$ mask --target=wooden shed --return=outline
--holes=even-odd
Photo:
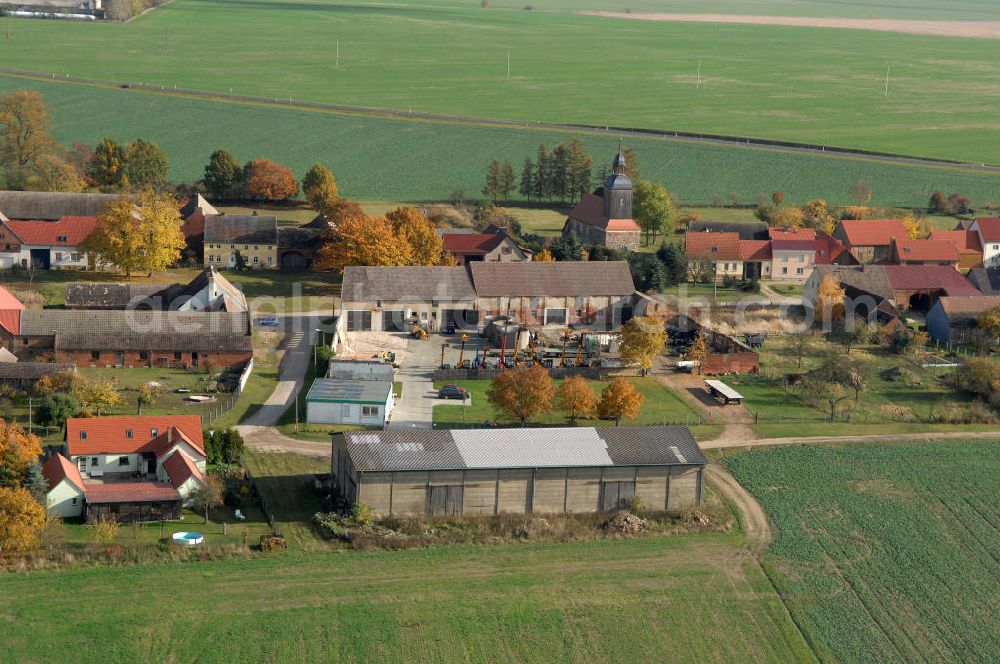
[[[704,468],[708,462],[686,426],[655,426],[641,427],[484,429],[462,430],[398,430],[334,433],[331,465],[339,493],[349,504],[364,503],[378,516],[412,514],[441,515],[519,513],[581,513],[614,510],[636,495],[647,509],[672,511],[691,508],[701,504]]]

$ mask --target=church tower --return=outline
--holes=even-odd
[[[626,173],[626,161],[622,149],[620,148],[612,163],[612,173],[606,178],[603,188],[604,210],[604,217],[608,219],[632,219],[632,211],[633,185]]]

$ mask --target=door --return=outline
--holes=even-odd
[[[625,506],[627,501],[635,495],[635,481],[609,481],[604,483],[602,495],[601,506],[601,511],[613,511],[621,508]]]
[[[383,313],[383,331],[391,332],[408,331],[406,324],[406,310],[385,310]]]
[[[125,356],[124,352],[117,352],[116,355],[116,366],[124,366]]]
[[[198,352],[192,352],[191,355],[191,366],[194,367],[198,367],[199,365],[199,356]]]
[[[30,258],[31,264],[40,269],[50,269],[51,265],[51,255],[49,249],[30,249]]]
[[[372,323],[372,312],[363,310],[347,311],[348,320],[347,321],[347,331],[370,331]]]
[[[87,464],[88,460],[87,457],[79,457],[77,460],[78,469],[81,474],[82,475],[86,474],[87,470]]]
[[[156,458],[152,458],[147,460],[147,474],[152,475],[156,473]]]
[[[462,506],[464,498],[464,490],[462,486],[433,486],[428,488],[428,511],[433,516],[445,516],[460,515],[462,512]]]

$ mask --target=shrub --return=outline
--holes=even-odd
[[[352,519],[358,526],[368,526],[372,524],[373,520],[373,515],[370,507],[362,502],[358,502],[353,506],[351,514]]]
[[[645,511],[645,507],[643,502],[639,496],[631,496],[626,500],[625,505],[627,510],[633,513],[641,516]]]
[[[102,544],[111,542],[117,537],[119,529],[119,523],[112,519],[107,519],[101,518],[98,522],[88,525],[88,537],[91,542]]]

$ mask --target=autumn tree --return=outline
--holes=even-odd
[[[46,525],[46,509],[34,498],[29,490],[21,487],[0,487],[0,554],[26,550],[35,546],[42,531]]]
[[[219,149],[212,153],[204,171],[204,182],[208,191],[214,198],[221,199],[240,198],[239,190],[242,177],[242,168],[240,164],[231,153],[223,149]]]
[[[539,365],[530,367],[522,366],[502,373],[491,382],[486,394],[488,400],[495,409],[506,416],[516,420],[523,426],[530,420],[552,411],[555,389],[548,371]]]
[[[216,474],[205,474],[204,479],[193,493],[191,497],[194,508],[204,511],[204,523],[208,524],[209,511],[222,505],[224,500],[223,482]]]
[[[347,219],[368,220],[369,216],[360,205],[345,198],[337,198],[324,204],[319,210],[327,222],[329,228],[335,228],[342,222]]]
[[[313,208],[319,210],[339,198],[339,191],[333,173],[322,164],[316,163],[307,171],[302,180],[302,189],[306,199]]]
[[[116,380],[112,378],[105,381],[91,383],[78,390],[75,395],[84,411],[90,413],[94,413],[98,416],[112,407],[125,405],[125,401],[121,394]]]
[[[73,370],[62,371],[44,376],[36,381],[33,388],[35,394],[41,396],[46,396],[58,393],[63,393],[73,395],[81,388],[89,382],[83,375]]]
[[[634,182],[638,182],[640,178],[640,170],[636,155],[633,149],[629,148],[623,148],[622,153],[626,163],[626,169],[625,174]]]
[[[329,238],[326,244],[318,250],[317,263],[318,269],[343,271],[344,267],[350,265],[385,266],[403,266],[412,264],[413,251],[408,242],[401,238],[395,233],[392,223],[385,217],[374,218],[352,214],[331,227]]]
[[[160,394],[160,390],[156,385],[149,383],[143,383],[138,387],[137,406],[137,415],[141,415],[144,406],[153,406],[159,400]]]
[[[834,216],[830,211],[825,201],[821,199],[809,200],[801,209],[802,215],[802,225],[806,227],[811,228],[828,233],[832,233],[836,224],[836,220]]]
[[[37,436],[26,431],[13,420],[8,422],[0,418],[0,485],[9,486],[18,486],[22,484],[29,466],[38,460],[42,453],[41,444],[41,439]]]
[[[259,158],[245,164],[244,170],[245,194],[247,198],[257,201],[282,201],[295,196],[299,189],[298,183],[290,169],[269,159]]]
[[[704,333],[698,332],[688,350],[687,355],[688,360],[696,362],[702,362],[708,357],[708,348]]]
[[[828,382],[823,384],[821,391],[830,408],[830,421],[833,422],[835,420],[836,406],[842,401],[849,398],[851,394],[848,388],[841,384],[836,382]]]
[[[602,390],[598,406],[598,416],[603,419],[614,419],[617,427],[623,418],[634,419],[639,415],[640,409],[645,397],[636,390],[635,386],[625,378],[617,378],[612,381]]]
[[[633,196],[633,218],[645,233],[647,244],[660,233],[669,234],[673,232],[676,219],[678,215],[676,207],[666,188],[659,184],[648,181],[639,181],[635,186]]]
[[[857,206],[863,206],[869,204],[872,198],[872,190],[870,182],[865,179],[858,179],[851,185],[849,192],[852,199]]]
[[[926,223],[910,213],[905,213],[901,219],[906,230],[908,238],[913,239],[919,239],[925,237],[930,233]]]
[[[106,137],[99,142],[94,151],[94,159],[91,164],[91,169],[88,176],[97,186],[106,189],[117,189],[128,185],[125,150],[119,142],[112,138]]]
[[[14,170],[28,169],[37,165],[42,157],[52,152],[55,146],[49,135],[50,125],[48,106],[39,91],[17,90],[0,97],[0,133],[3,139],[0,150],[4,163]]]
[[[155,142],[140,138],[128,144],[125,150],[125,171],[128,182],[131,186],[138,189],[147,187],[161,190],[166,186],[169,167],[167,157],[161,148]]]
[[[42,156],[38,161],[35,168],[31,174],[27,175],[23,182],[26,190],[62,192],[81,192],[86,188],[87,183],[83,175],[73,164],[54,154],[48,154]]]
[[[386,218],[391,222],[394,232],[404,243],[409,245],[411,249],[411,264],[428,266],[439,265],[447,262],[445,258],[446,253],[442,238],[436,231],[435,224],[414,207],[405,206],[392,210],[386,214]]]
[[[100,263],[112,264],[125,272],[126,277],[130,277],[133,271],[146,271],[163,270],[178,260],[186,245],[182,229],[182,221],[176,200],[168,194],[159,194],[151,190],[146,190],[136,195],[123,195],[108,203],[98,217],[95,229],[80,246]]]
[[[553,256],[551,251],[547,248],[545,248],[533,255],[532,260],[536,262],[555,262],[555,258]]]
[[[988,309],[981,314],[977,321],[979,328],[984,330],[994,337],[1000,337],[1000,304]]]
[[[771,198],[773,204],[780,207],[784,202],[784,193],[780,190],[772,193]]]
[[[574,425],[580,417],[593,417],[596,412],[598,398],[585,379],[580,376],[574,376],[564,380],[556,392],[556,403],[559,409],[566,413],[569,422]]]
[[[818,289],[815,303],[817,314],[824,320],[834,321],[843,317],[845,312],[845,291],[841,286],[839,279],[832,272],[822,275]]]
[[[623,326],[621,332],[621,360],[628,365],[637,365],[642,369],[643,375],[651,368],[654,358],[662,352],[668,339],[663,322],[651,317],[635,317],[628,320]]]

